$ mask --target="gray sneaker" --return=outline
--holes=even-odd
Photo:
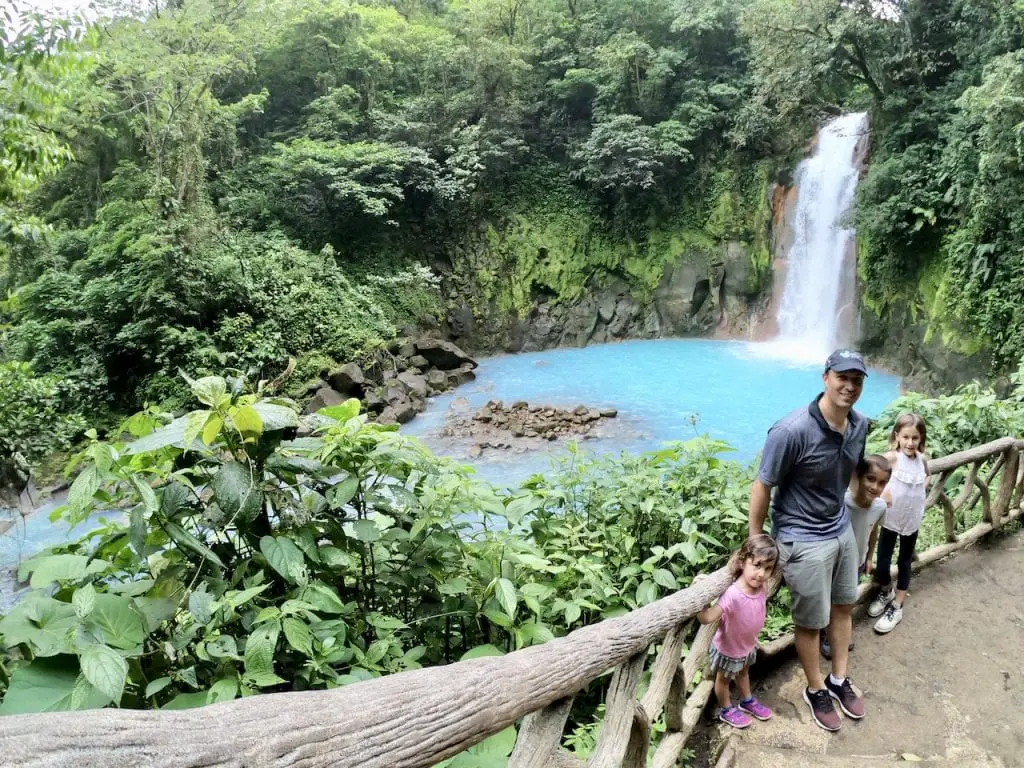
[[[903,608],[893,601],[886,606],[882,615],[874,625],[874,630],[880,634],[886,634],[892,631],[901,621],[903,617]]]
[[[875,618],[881,616],[886,607],[892,602],[895,596],[895,586],[891,584],[883,587],[869,605],[867,611],[868,617]]]

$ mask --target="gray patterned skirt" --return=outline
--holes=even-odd
[[[732,680],[745,667],[751,664],[756,660],[757,654],[756,646],[746,657],[736,658],[730,657],[720,653],[716,647],[712,644],[709,649],[709,659],[711,672],[714,673],[721,671],[726,678]]]

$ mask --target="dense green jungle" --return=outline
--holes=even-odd
[[[81,521],[103,509],[123,509],[127,522],[104,522],[93,535],[22,563],[31,592],[0,621],[0,714],[109,706],[180,709],[262,692],[332,687],[420,666],[512,651],[644,605],[721,564],[744,535],[750,468],[727,459],[728,446],[703,437],[640,456],[575,457],[515,490],[497,490],[460,466],[365,418],[355,400],[321,410],[310,434],[296,435],[304,387],[326,367],[367,357],[420,329],[447,333],[458,316],[498,331],[468,339],[472,351],[500,349],[508,318],[528,319],[537,304],[567,304],[604,285],[625,285],[638,303],[650,302],[669,265],[690,260],[704,269],[727,243],[742,243],[751,302],[772,289],[772,191],[784,187],[825,117],[857,109],[871,114],[870,148],[854,211],[865,349],[896,366],[937,365],[948,356],[980,382],[952,391],[905,395],[882,414],[871,439],[879,446],[899,410],[912,406],[928,417],[932,451],[943,454],[1024,430],[1024,394],[1018,372],[1024,337],[1024,0],[155,0],[142,6],[108,5],[87,24],[13,7],[0,23],[0,486],[30,466],[70,462],[66,520]],[[600,698],[579,698],[566,744],[580,755],[592,748]],[[503,766],[507,734],[451,765]],[[772,608],[766,637],[786,629],[785,601]],[[937,524],[921,534],[926,544],[943,536]]]

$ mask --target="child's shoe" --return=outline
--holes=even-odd
[[[721,709],[719,715],[719,719],[733,727],[741,729],[749,727],[752,722],[752,718],[735,706],[730,707]]]
[[[820,639],[820,647],[819,649],[822,656],[827,659],[831,660],[832,656],[832,649],[826,635],[823,630]],[[855,644],[853,640],[851,640],[848,646],[848,651],[853,652]]]
[[[769,719],[773,716],[773,711],[769,708],[759,702],[755,697],[739,702],[738,708],[747,713],[758,720],[765,721]]]
[[[876,618],[880,616],[888,605],[895,599],[895,589],[894,585],[890,584],[880,590],[878,594],[872,601],[867,610],[868,617]]]
[[[874,630],[879,634],[886,634],[892,631],[901,621],[903,617],[903,608],[894,601],[891,601],[886,607],[883,613],[874,626]]]

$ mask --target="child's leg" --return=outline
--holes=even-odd
[[[891,562],[898,535],[894,532],[883,527],[880,531],[878,539],[877,558],[874,579],[877,584],[886,588],[891,582]]]
[[[730,690],[730,679],[724,674],[722,670],[718,670],[716,674],[714,690],[720,707],[724,709],[732,706]]]
[[[749,674],[749,665],[745,665],[741,671],[737,673],[735,680],[738,693],[741,701],[746,701],[752,698]]]
[[[918,532],[915,532],[907,536],[900,535],[899,540],[898,575],[897,579],[895,600],[898,605],[902,606],[905,600],[911,577],[911,570]]]

